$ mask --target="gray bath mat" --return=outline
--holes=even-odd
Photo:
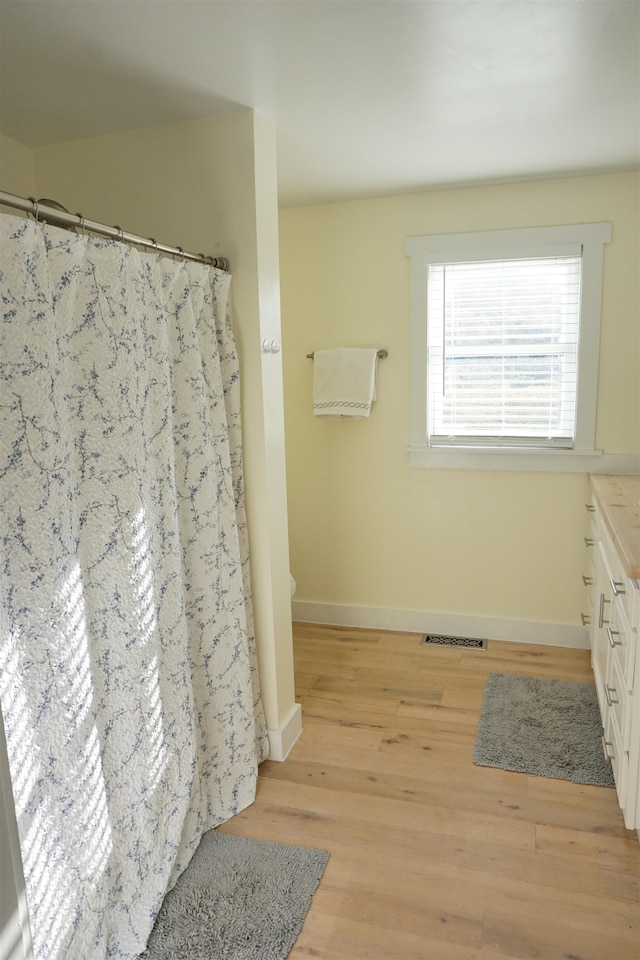
[[[188,867],[165,898],[145,951],[139,960],[285,960],[298,935],[329,856],[326,851],[316,849],[237,837],[212,830],[204,835]]]
[[[614,786],[611,766],[604,758],[602,746],[602,725],[594,684],[491,673],[487,680],[477,734],[474,756],[475,764],[551,778],[564,779],[583,784]]]

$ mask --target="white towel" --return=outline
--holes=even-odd
[[[372,401],[376,399],[377,349],[338,348],[329,350],[316,350],[314,354],[313,410],[315,416],[328,418],[361,417],[369,417]]]

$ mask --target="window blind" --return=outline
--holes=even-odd
[[[580,313],[581,256],[565,256],[436,264],[428,266],[427,323],[427,420],[430,445],[488,444],[572,448],[575,434]]]

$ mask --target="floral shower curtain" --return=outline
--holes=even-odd
[[[241,457],[238,368],[228,312],[229,276],[215,269],[140,252],[131,247],[2,214],[0,218],[0,411],[0,692],[36,958],[75,960],[136,957],[143,949],[164,895],[186,866],[203,832],[235,814],[254,800],[257,764],[267,755],[267,739],[258,687],[250,600]]]

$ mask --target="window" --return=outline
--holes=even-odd
[[[575,428],[581,262],[579,256],[437,264],[429,265],[427,276],[428,299],[427,352],[428,413],[427,434],[429,445],[489,443],[495,446],[573,446]]]
[[[584,225],[407,238],[406,249],[412,261],[412,396],[411,457],[413,465],[529,468],[534,456],[536,469],[590,469],[583,459],[598,455],[594,448],[603,245],[611,236],[610,224]]]

